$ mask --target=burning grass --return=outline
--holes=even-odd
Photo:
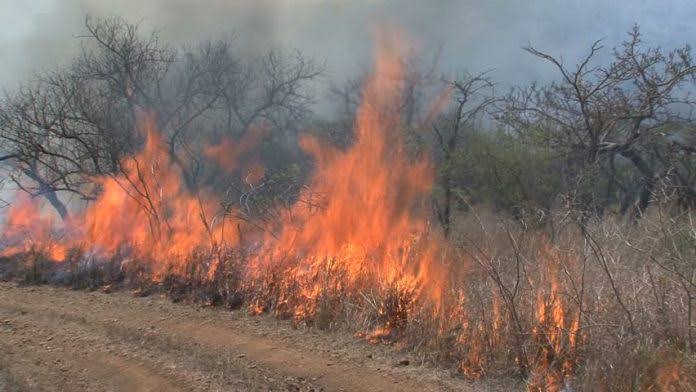
[[[564,218],[555,229],[532,229],[527,224],[471,214],[460,219],[454,238],[447,240],[431,225],[428,201],[434,175],[427,159],[411,160],[401,139],[397,103],[401,88],[398,36],[383,36],[373,77],[366,84],[356,122],[354,145],[341,151],[311,138],[302,139],[302,147],[315,158],[316,169],[296,203],[265,231],[244,242],[240,233],[259,231],[220,207],[220,201],[203,190],[194,194],[184,186],[177,166],[169,159],[151,113],[142,117],[143,151],[122,161],[122,172],[94,180],[101,189],[100,197],[60,226],[31,200],[21,199],[9,210],[2,268],[7,276],[25,273],[25,281],[67,283],[77,288],[134,287],[143,295],[160,289],[176,300],[190,299],[233,308],[247,306],[250,313],[271,312],[298,325],[316,325],[319,329],[348,328],[367,339],[409,349],[427,361],[452,366],[471,379],[516,374],[525,380],[529,390],[685,390],[694,383],[694,301],[696,297],[696,232],[689,215],[647,218],[632,228],[609,222],[588,223]],[[215,147],[211,151],[229,167],[237,167]]]

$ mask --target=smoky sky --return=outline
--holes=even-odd
[[[440,53],[439,67],[443,73],[455,74],[463,70],[474,72],[492,69],[494,78],[503,86],[526,83],[532,80],[547,80],[553,76],[553,69],[521,50],[528,44],[561,56],[569,63],[575,60],[597,39],[604,39],[607,49],[619,44],[634,23],[640,24],[648,43],[668,48],[696,42],[696,2],[685,0],[597,0],[567,1],[535,0],[519,1],[487,0],[136,0],[0,0],[0,86],[10,89],[34,72],[58,66],[67,62],[79,48],[79,36],[86,14],[94,17],[118,15],[134,21],[142,21],[144,29],[157,28],[165,40],[174,44],[190,44],[204,39],[235,35],[240,50],[262,50],[269,47],[297,49],[327,65],[327,79],[337,82],[355,74],[369,63],[375,25],[386,22],[401,29],[424,54]]]

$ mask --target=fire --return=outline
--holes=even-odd
[[[231,173],[238,169],[241,169],[241,175],[244,182],[248,184],[255,185],[261,181],[265,173],[265,169],[258,155],[254,153],[255,149],[270,132],[270,127],[266,125],[262,125],[253,127],[237,141],[225,137],[220,143],[212,144],[205,149],[205,155],[214,161],[224,170]]]
[[[251,265],[257,279],[280,273],[284,276],[280,285],[275,285],[276,308],[291,313],[297,320],[311,317],[321,296],[341,292],[357,293],[377,282],[384,290],[395,290],[405,295],[417,297],[425,293],[437,301],[440,280],[436,272],[441,245],[428,226],[424,201],[432,185],[433,172],[430,163],[424,159],[413,162],[408,158],[400,131],[400,118],[397,107],[402,81],[402,68],[398,55],[402,44],[397,35],[385,33],[380,37],[374,71],[362,91],[362,104],[357,113],[354,144],[345,151],[328,146],[311,137],[302,137],[301,146],[316,160],[316,170],[307,188],[273,237],[267,236],[264,249]]]
[[[157,126],[154,113],[143,115],[138,125],[145,142],[142,150],[121,160],[120,172],[92,179],[99,191],[98,197],[58,228],[58,220],[39,207],[36,201],[20,196],[10,209],[4,229],[4,256],[38,251],[53,261],[66,261],[75,254],[96,260],[137,260],[149,266],[152,280],[161,282],[167,275],[184,276],[192,263],[201,263],[208,279],[213,280],[219,261],[216,250],[236,247],[245,251],[244,267],[237,277],[252,315],[268,311],[302,322],[310,322],[324,315],[338,314],[346,303],[372,308],[369,333],[360,334],[374,341],[394,341],[416,315],[425,315],[444,340],[460,349],[455,358],[462,373],[471,378],[482,378],[497,359],[490,353],[504,351],[514,335],[534,345],[536,352],[521,351],[514,354],[524,371],[531,370],[530,389],[559,390],[574,376],[580,337],[580,316],[567,299],[558,272],[559,254],[547,245],[539,256],[541,275],[528,302],[517,301],[518,308],[530,305],[513,330],[511,305],[515,301],[491,285],[480,299],[470,297],[466,285],[455,285],[454,279],[462,278],[452,266],[453,253],[438,230],[430,226],[428,200],[436,173],[427,158],[411,159],[403,139],[400,106],[404,77],[400,55],[405,45],[396,33],[382,32],[378,41],[374,72],[362,89],[362,102],[356,114],[354,143],[345,150],[330,146],[311,136],[302,137],[299,144],[314,160],[315,170],[295,203],[261,233],[259,229],[242,242],[240,222],[221,212],[221,201],[209,191],[189,189]],[[204,150],[204,155],[229,173],[239,172],[243,182],[253,188],[264,180],[264,166],[252,151],[269,131],[268,127],[253,128],[239,141],[225,140]],[[480,315],[471,311],[475,305],[490,311]],[[486,283],[487,276],[471,274]],[[202,252],[207,257],[193,257]]]
[[[117,254],[146,262],[151,266],[154,279],[158,279],[165,273],[181,273],[189,256],[200,247],[212,248],[221,243],[234,245],[236,236],[224,232],[221,224],[211,225],[219,204],[215,198],[203,193],[195,194],[186,189],[182,179],[181,170],[171,160],[165,148],[161,133],[157,129],[154,115],[148,114],[143,116],[139,124],[145,137],[144,147],[139,153],[124,158],[121,163],[121,173],[94,178],[94,182],[100,189],[99,196],[83,210],[68,220],[62,229],[59,245],[51,248],[50,259],[64,262],[68,249],[80,249],[96,259],[107,259]],[[4,237],[11,237],[13,232],[24,227],[32,235],[28,238],[39,236],[38,242],[52,243],[57,240],[51,236],[57,231],[56,226],[37,205],[22,198],[12,206],[8,215]],[[6,256],[26,249],[10,247],[3,250]]]
[[[354,145],[345,151],[326,145],[309,136],[302,137],[299,144],[315,159],[316,169],[306,188],[290,211],[267,232],[257,255],[247,263],[251,282],[271,290],[256,296],[259,302],[267,302],[281,313],[288,312],[298,319],[309,319],[315,314],[320,300],[339,293],[357,294],[368,288],[388,293],[377,312],[385,329],[399,328],[403,323],[414,301],[423,298],[439,306],[443,280],[443,241],[428,224],[426,202],[435,175],[428,159],[413,160],[409,158],[401,134],[402,130],[398,104],[402,88],[403,72],[399,55],[404,46],[397,34],[384,32],[381,36],[376,57],[374,73],[365,86],[356,120]],[[64,261],[68,249],[77,249],[94,259],[108,259],[114,256],[145,261],[150,265],[155,281],[165,274],[183,274],[194,253],[202,249],[213,250],[221,245],[237,246],[240,237],[224,230],[224,218],[219,215],[220,203],[213,194],[187,189],[180,167],[174,162],[156,125],[156,116],[150,113],[141,116],[138,128],[145,140],[142,150],[121,160],[120,172],[92,179],[99,191],[98,197],[66,222],[60,232],[60,246],[53,249],[55,261]],[[249,153],[269,131],[268,127],[259,126],[251,129],[239,142],[225,140],[206,149],[204,154],[228,172],[239,171],[245,183],[253,187],[264,178],[264,167],[253,153]],[[24,225],[40,242],[47,243],[56,228],[33,203],[14,203],[5,235],[11,234],[17,224]],[[4,249],[9,254],[27,250],[25,244]],[[268,308],[257,303],[251,305],[259,310]],[[209,268],[215,269],[216,262],[213,256]]]
[[[56,239],[53,232],[54,222],[60,219],[56,214],[51,214],[42,210],[38,204],[27,196],[21,194],[15,202],[6,217],[5,230],[2,237],[4,248],[2,252],[3,256],[18,254],[27,254],[38,253],[51,260],[62,261],[67,257],[68,248]]]
[[[543,245],[539,257],[547,269],[550,281],[549,288],[537,287],[536,324],[533,328],[532,332],[538,346],[537,354],[533,361],[533,372],[530,386],[530,390],[558,391],[563,390],[566,383],[572,380],[576,365],[577,350],[580,331],[580,317],[578,312],[571,311],[568,303],[563,296],[563,292],[558,275],[561,255],[547,244]]]

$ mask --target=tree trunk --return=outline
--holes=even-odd
[[[638,153],[634,150],[629,148],[621,152],[621,155],[631,160],[635,167],[643,174],[644,184],[637,203],[636,218],[640,217],[649,205],[653,190],[656,183],[657,179],[653,171]]]
[[[29,169],[25,169],[24,173],[39,184],[39,194],[45,197],[57,212],[65,223],[69,218],[69,214],[66,206],[59,198],[54,188],[39,174],[35,163],[31,164]]]

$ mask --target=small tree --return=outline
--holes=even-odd
[[[486,108],[495,102],[493,91],[493,83],[486,73],[476,75],[465,74],[462,78],[447,83],[451,91],[453,101],[451,110],[441,118],[439,122],[432,127],[436,137],[437,145],[442,155],[440,179],[440,185],[443,195],[440,202],[436,201],[436,212],[443,229],[445,236],[450,236],[452,208],[455,186],[453,176],[455,169],[454,153],[459,147],[465,136],[465,132],[474,128],[478,119],[483,115]]]
[[[586,56],[573,68],[566,66],[563,60],[529,46],[526,51],[554,66],[560,75],[560,80],[545,86],[532,85],[525,88],[515,88],[506,98],[498,119],[530,143],[549,143],[565,161],[561,170],[566,170],[566,187],[583,209],[593,209],[600,213],[608,204],[620,201],[624,212],[633,201],[639,214],[649,205],[657,180],[664,177],[673,177],[689,199],[694,193],[693,183],[685,184],[684,167],[677,167],[671,157],[688,152],[694,148],[682,142],[692,119],[688,113],[693,104],[689,96],[688,89],[696,71],[688,45],[665,53],[659,48],[644,48],[637,25],[629,33],[629,39],[613,52],[613,60],[607,66],[595,65],[597,55],[602,49],[601,41],[596,41]],[[600,184],[605,190],[587,188],[597,186],[600,177],[605,180]],[[596,194],[605,194],[604,200],[596,200]],[[640,187],[631,186],[634,181],[640,181]]]

